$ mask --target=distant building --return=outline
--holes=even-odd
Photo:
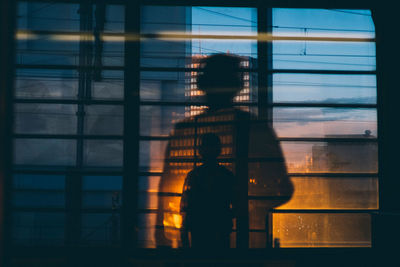
[[[257,82],[257,77],[255,72],[243,72],[242,75],[243,85],[242,83],[243,89],[234,98],[234,102],[253,102],[256,98],[256,92],[254,88],[256,88]],[[187,100],[194,101],[198,99],[205,94],[197,87],[197,79],[198,71],[190,71],[192,72],[187,72],[185,86],[185,97]],[[193,116],[197,115],[203,111],[207,106],[190,106],[186,108],[185,113],[185,117]],[[256,62],[255,58],[243,56],[239,56],[241,60],[240,64],[242,68],[250,69],[254,66]],[[195,69],[200,67],[200,61],[208,56],[206,55],[192,55],[192,63],[186,67]],[[253,87],[253,92],[251,89]]]
[[[347,141],[352,138],[359,139],[374,139],[377,137],[370,134],[370,131],[366,130],[365,134],[339,135],[326,135],[325,138],[336,138],[340,141],[331,142],[321,145],[314,145],[312,148],[312,160],[310,168],[312,172],[358,172],[362,173],[367,172],[377,172],[378,168],[378,147],[376,142],[362,141]],[[346,139],[341,142],[340,139]]]

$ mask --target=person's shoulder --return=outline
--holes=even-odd
[[[218,165],[219,171],[225,176],[234,176],[233,172],[228,169],[228,168],[222,165]]]

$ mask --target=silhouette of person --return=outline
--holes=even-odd
[[[266,215],[272,209],[288,201],[293,193],[293,186],[286,172],[286,167],[281,148],[274,131],[269,125],[268,121],[233,105],[234,96],[242,89],[243,79],[243,70],[240,66],[241,58],[230,54],[215,54],[203,59],[197,79],[198,88],[205,93],[205,98],[208,108],[200,114],[188,118],[176,124],[172,132],[166,149],[163,172],[159,185],[159,195],[173,196],[182,193],[185,180],[190,181],[192,176],[199,173],[204,167],[199,166],[199,156],[203,153],[200,144],[200,137],[207,133],[211,133],[219,137],[221,145],[221,152],[218,160],[222,162],[227,169],[231,170],[236,178],[233,187],[236,221],[236,246],[245,248],[249,248],[249,230],[252,225],[266,225]],[[185,226],[194,227],[193,222],[182,221],[180,209],[180,197],[159,197],[155,234],[155,240],[158,247],[177,247],[186,245],[186,231]],[[209,229],[225,226],[226,222],[209,219],[210,212],[204,212],[204,218],[195,218]],[[205,203],[209,200],[208,195],[192,194],[193,199],[198,197],[192,203]],[[202,179],[206,185],[208,179],[215,181],[222,181],[226,178],[212,179],[215,174],[203,176],[208,178]],[[207,235],[199,230],[199,232],[209,237],[209,245],[217,239],[212,231]],[[220,247],[226,247],[226,238],[221,238]],[[231,185],[227,184],[225,192],[231,192]],[[205,240],[197,242],[194,235],[194,245],[199,244]],[[209,161],[207,156],[202,155],[203,160]],[[190,214],[189,205],[184,212]]]
[[[233,205],[235,178],[232,172],[218,163],[217,158],[221,152],[221,145],[219,137],[215,134],[211,133],[207,133],[201,136],[201,144],[199,148],[199,153],[204,164],[196,167],[188,173],[184,184],[181,202],[181,212],[183,215],[183,220],[182,243],[187,247],[189,243],[189,237],[188,233],[190,232],[191,248],[229,248],[230,242],[229,236],[232,230],[232,226],[233,213],[232,209]]]

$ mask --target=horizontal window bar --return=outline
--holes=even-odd
[[[379,210],[375,209],[354,209],[350,210],[336,209],[317,209],[311,210],[301,209],[295,210],[297,209],[273,209],[275,210],[271,210],[271,213],[309,213],[307,214],[314,213],[336,213],[334,214],[341,213],[372,213],[379,212]]]
[[[334,138],[326,137],[328,138],[310,137],[278,137],[277,139],[278,141],[309,142],[378,142],[378,138],[367,138],[369,137],[363,138]],[[141,136],[140,135],[139,140],[152,141],[166,141],[174,139],[174,137],[168,136]],[[187,146],[186,148],[189,148],[194,146]],[[180,148],[184,148],[186,147],[181,146]]]
[[[17,187],[13,186],[13,192],[23,192],[40,193],[64,193],[67,191],[64,189],[42,189],[22,188]]]
[[[44,167],[42,168],[35,166],[36,167],[26,166],[20,166],[14,165],[12,172],[16,174],[52,174],[71,175],[75,175],[80,174],[84,175],[111,176],[119,176],[123,175],[123,170],[101,169],[90,169],[84,168],[80,169],[72,167],[66,167],[52,168],[52,169]]]
[[[350,104],[330,103],[283,103],[281,102],[277,103],[278,102],[271,104],[271,106],[276,107],[321,107],[340,108],[377,108],[377,104]]]
[[[122,100],[102,100],[82,99],[34,99],[18,98],[14,98],[13,102],[18,103],[28,103],[49,104],[82,104],[91,105],[89,104],[98,105],[124,105],[126,101]]]
[[[321,173],[315,172],[317,173],[288,173],[289,176],[296,177],[326,177],[345,178],[364,178],[377,177],[380,175],[377,173],[331,173]]]
[[[67,209],[65,208],[46,207],[14,207],[12,208],[14,211],[27,212],[67,212]]]
[[[23,69],[51,69],[72,70],[90,70],[94,69],[101,70],[118,70],[122,71],[126,68],[123,66],[112,66],[102,65],[100,69],[96,66],[92,65],[82,66],[84,65],[61,65],[41,64],[16,64],[16,68]],[[122,77],[121,80],[123,79]]]
[[[377,173],[288,173],[288,176],[297,177],[315,177],[322,178],[326,177],[347,178],[364,178],[377,177],[380,175]],[[164,172],[139,172],[139,176],[162,176]]]
[[[210,103],[206,102],[202,102],[196,101],[197,102],[177,101],[149,101],[145,100],[147,101],[140,101],[140,105],[145,105],[164,106],[206,106]],[[234,101],[233,106],[257,106],[257,103],[255,102],[241,102],[239,103]]]
[[[281,73],[308,74],[335,74],[333,75],[340,74],[359,75],[375,75],[376,71],[375,70],[371,71],[367,71],[347,70],[311,70],[303,69],[305,70],[295,69],[273,69],[266,72],[271,73]]]
[[[13,134],[14,139],[15,138],[27,138],[48,139],[90,139],[99,140],[97,139],[104,140],[122,140],[124,136],[120,135],[71,135],[51,134]]]
[[[144,71],[163,72],[163,71],[168,72],[200,72],[203,70],[200,68],[192,68],[174,67],[140,67],[140,71]],[[255,68],[242,68],[237,71],[239,72],[256,72],[259,70]]]

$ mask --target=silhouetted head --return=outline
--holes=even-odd
[[[207,133],[201,136],[201,144],[199,148],[199,152],[204,162],[211,162],[216,161],[217,157],[220,155],[221,151],[221,145],[219,137],[215,134],[211,133]]]
[[[237,56],[225,54],[214,54],[202,60],[201,65],[202,71],[199,75],[198,80],[198,88],[205,92],[208,102],[211,107],[215,107],[231,105],[233,97],[242,89],[242,81],[240,69],[240,58]]]

